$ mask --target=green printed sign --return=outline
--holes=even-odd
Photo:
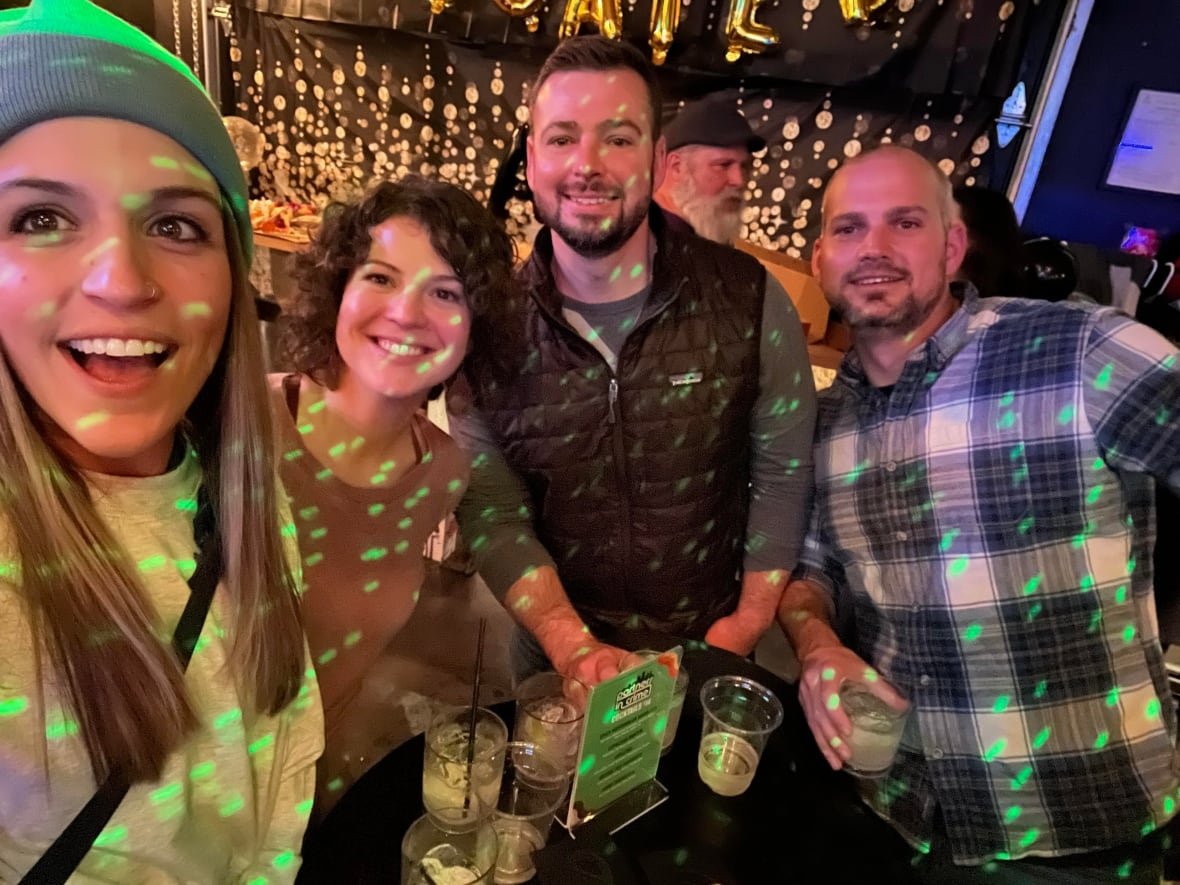
[[[590,691],[581,746],[566,824],[571,829],[589,820],[612,803],[638,786],[654,778],[659,764],[662,736],[667,724],[675,681],[668,668],[677,669],[682,649],[678,648],[643,663],[595,686]]]

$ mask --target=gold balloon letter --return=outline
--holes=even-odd
[[[681,12],[681,0],[653,0],[649,33],[649,42],[652,48],[652,57],[654,64],[659,65],[663,64],[674,39],[679,24]]]
[[[844,25],[873,25],[873,13],[886,4],[890,0],[840,0],[840,14],[844,16]]]
[[[494,0],[495,4],[504,12],[513,17],[524,18],[526,27],[529,32],[535,32],[539,24],[539,19],[536,13],[544,0]]]
[[[727,43],[726,60],[732,62],[738,60],[743,53],[758,54],[778,45],[780,41],[779,35],[771,28],[757,22],[755,16],[763,0],[731,0],[725,28],[725,35]]]
[[[591,23],[596,25],[601,35],[611,39],[620,39],[622,30],[619,0],[567,0],[558,36],[563,40],[576,35],[582,24]]]
[[[887,4],[889,0],[840,0],[841,12],[846,24],[866,24],[871,23],[874,12]]]

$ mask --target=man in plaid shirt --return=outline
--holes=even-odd
[[[860,682],[895,708],[912,707],[899,755],[884,778],[858,781],[867,803],[930,858],[916,868],[988,862],[1109,851],[1062,861],[1029,861],[1006,868],[1037,881],[1114,881],[1117,875],[1152,875],[1121,846],[1137,842],[1173,816],[1179,783],[1174,769],[1176,717],[1165,674],[1152,596],[1153,481],[1180,491],[1180,367],[1176,349],[1156,333],[1113,310],[1012,299],[979,299],[973,289],[949,285],[967,245],[946,177],[913,151],[887,146],[850,161],[834,175],[825,195],[823,225],[811,263],[830,300],[854,331],[854,345],[833,387],[820,396],[815,454],[815,509],[803,555],[780,604],[780,619],[801,661],[800,700],[821,750],[835,769],[851,757],[845,741],[852,729],[836,694],[843,681]],[[837,601],[851,609],[856,636],[845,646],[832,628]],[[962,869],[952,881],[971,881]]]

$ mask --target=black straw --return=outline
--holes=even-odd
[[[476,724],[485,640],[487,618],[480,618],[477,651],[474,668],[473,687],[469,728],[469,739],[467,757],[467,789],[464,795],[464,811],[470,810],[471,794],[473,789],[472,772],[474,760],[476,736]]]

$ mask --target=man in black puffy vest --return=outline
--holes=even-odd
[[[801,542],[810,487],[814,394],[802,330],[792,302],[755,259],[668,223],[650,198],[663,173],[665,149],[659,134],[659,102],[651,69],[636,49],[599,37],[579,37],[563,42],[543,65],[533,89],[526,173],[542,228],[497,329],[473,329],[473,355],[452,395],[452,431],[473,457],[472,483],[459,509],[460,524],[483,578],[520,624],[511,654],[517,679],[549,666],[592,683],[618,672],[629,629],[699,640],[747,655],[770,624]]]

